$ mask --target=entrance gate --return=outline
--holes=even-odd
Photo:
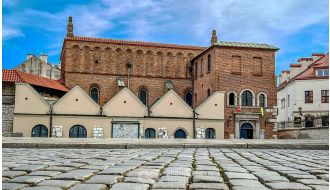
[[[249,123],[244,123],[240,128],[240,138],[243,139],[253,139],[253,126]]]

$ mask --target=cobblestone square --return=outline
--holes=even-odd
[[[233,189],[237,190],[254,189],[273,189],[321,190],[329,188],[329,150],[295,150],[273,149],[227,149],[205,148],[179,148],[157,149],[42,149],[3,148],[2,175],[2,189],[32,189],[48,190],[52,189],[99,190],[113,189],[130,190],[165,189]]]

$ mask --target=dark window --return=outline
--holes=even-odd
[[[265,107],[265,95],[264,94],[260,94],[259,97],[259,107]]]
[[[215,139],[215,130],[212,128],[207,128],[205,131],[205,138],[208,139]]]
[[[30,136],[35,137],[48,137],[48,131],[47,127],[46,127],[43,125],[36,125],[32,130],[32,135]]]
[[[93,100],[97,103],[99,103],[99,88],[95,87],[92,87],[90,91],[90,95]]]
[[[81,125],[75,125],[71,127],[69,133],[69,138],[87,138],[87,133],[86,128]]]
[[[329,90],[321,90],[321,102],[324,103],[329,103]]]
[[[235,95],[232,91],[229,95],[229,105],[234,106],[235,104]]]
[[[211,55],[208,55],[208,72],[212,71],[211,70]]]
[[[185,93],[185,99],[186,103],[190,106],[192,106],[192,93],[193,92],[189,91]]]
[[[249,91],[247,90],[243,92],[241,98],[241,105],[244,106],[252,106],[253,103],[252,98],[253,100],[252,93]]]
[[[313,91],[305,91],[305,103],[313,103]]]
[[[154,129],[150,128],[149,128],[145,130],[145,138],[156,138],[156,131]]]
[[[146,89],[141,89],[139,92],[139,98],[142,102],[144,105],[148,105],[147,104],[148,93]]]
[[[174,138],[186,138],[186,134],[185,131],[184,131],[181,129],[180,129],[176,131],[174,135]]]
[[[211,94],[210,89],[207,90],[208,98]]]
[[[322,116],[322,126],[329,126],[329,116]]]
[[[200,65],[201,63],[200,72],[201,77],[203,74],[203,59],[201,59],[201,62]]]

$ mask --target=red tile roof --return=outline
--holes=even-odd
[[[301,67],[301,64],[290,64],[290,67],[299,67],[297,68]]]
[[[76,36],[72,37],[68,37],[64,39],[66,40],[69,41],[77,41],[94,42],[105,43],[130,45],[143,46],[163,47],[175,48],[180,49],[186,49],[199,50],[203,50],[207,48],[205,47],[196,46],[186,45],[171,44],[152,42],[137,41],[129,40],[120,40],[108,38],[97,38],[89,37]]]
[[[298,59],[298,62],[303,61],[313,61],[313,59],[312,58],[308,58],[305,57]]]
[[[324,68],[328,68],[329,64],[329,53],[328,53],[322,57],[309,66],[306,70],[299,74],[295,77],[292,79],[297,80],[298,80],[314,78],[318,78],[319,77],[315,76],[315,68],[320,67]],[[324,78],[323,76],[322,78]]]
[[[62,91],[67,92],[69,89],[56,80],[52,80],[47,78],[31,74],[16,70],[2,70],[2,81],[5,82],[24,82],[33,85],[49,88]]]

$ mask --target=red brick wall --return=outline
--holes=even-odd
[[[207,97],[207,89],[211,89],[211,93],[216,90],[223,91],[225,92],[225,138],[229,138],[230,134],[234,134],[235,129],[234,120],[229,120],[230,115],[233,119],[234,118],[233,112],[236,112],[236,107],[231,107],[227,106],[227,93],[230,91],[235,91],[238,97],[245,88],[251,90],[255,96],[255,106],[257,103],[257,95],[262,92],[267,95],[267,108],[273,108],[276,104],[276,88],[275,65],[275,53],[274,51],[259,49],[236,48],[222,47],[213,47],[194,60],[198,65],[199,70],[202,58],[204,63],[203,68],[207,68],[207,56],[211,53],[212,61],[212,66],[210,74],[204,71],[202,76],[200,75],[200,71],[198,71],[198,75],[195,84],[195,93],[197,93],[197,106],[203,102]],[[265,127],[265,120],[274,118],[271,113],[265,113],[264,117],[260,119],[260,129],[265,129],[265,138],[272,138],[274,124],[272,123],[266,122],[267,127]],[[232,73],[232,56],[241,56],[241,69],[240,74],[236,74]],[[262,58],[262,75],[256,75],[254,65],[254,57]],[[242,107],[242,112],[261,112],[259,107],[250,108]]]

